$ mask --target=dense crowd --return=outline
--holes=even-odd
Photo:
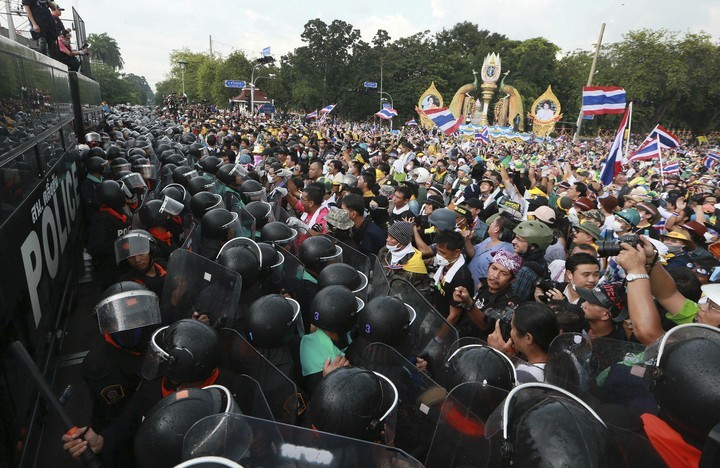
[[[598,182],[611,141],[552,139],[478,141],[412,125],[395,132],[380,126],[330,119],[319,122],[293,116],[271,119],[195,106],[114,109],[100,132],[88,134],[78,156],[87,175],[81,185],[86,251],[92,256],[95,280],[106,291],[96,309],[102,335],[85,360],[85,376],[94,398],[92,429],[63,438],[66,450],[78,457],[89,446],[111,465],[172,466],[181,460],[182,435],[200,418],[234,410],[264,419],[258,405],[248,405],[248,386],[237,384],[240,373],[256,379],[274,420],[398,448],[431,466],[534,464],[696,466],[713,452],[711,432],[720,421],[720,264],[718,175],[702,161],[713,146],[686,144],[664,151],[665,162],[678,161],[679,173],[663,173],[657,160],[625,163],[610,186]],[[270,454],[251,448],[236,461],[246,465],[270,463]],[[231,389],[220,406],[209,404],[219,398],[216,384]],[[296,384],[297,391],[282,393],[278,379]],[[188,389],[202,410],[188,411]],[[105,394],[109,384],[120,385],[122,396]],[[177,426],[171,435],[163,423],[170,416]]]

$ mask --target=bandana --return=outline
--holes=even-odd
[[[509,252],[502,250],[498,250],[492,258],[492,262],[500,265],[504,267],[510,271],[513,275],[517,275],[518,271],[521,269],[523,261],[520,256],[513,252]]]

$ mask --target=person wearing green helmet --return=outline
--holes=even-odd
[[[547,264],[544,258],[545,250],[553,241],[553,231],[545,224],[538,221],[523,221],[517,225],[513,231],[515,236],[512,242],[515,252],[523,258],[523,266],[519,271],[513,284],[515,295],[521,302],[532,300],[534,291],[538,280],[548,274]]]

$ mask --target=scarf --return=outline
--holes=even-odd
[[[171,245],[172,236],[171,232],[166,230],[164,231],[159,227],[152,227],[147,230],[152,234],[152,236],[157,240],[168,245]]]
[[[445,273],[447,267],[438,269],[434,274],[433,279],[438,289],[445,296],[444,285],[450,282],[453,280],[454,276],[465,263],[465,259],[463,255],[459,255],[461,256],[451,265],[449,267]]]
[[[182,383],[178,385],[173,389],[165,387],[167,383],[171,384],[173,383],[167,381],[167,377],[163,375],[161,386],[162,394],[163,398],[168,396],[171,394],[184,388],[203,388],[210,385],[214,384],[219,374],[219,369],[215,368],[211,375],[206,379],[199,384],[188,387],[184,386]]]
[[[109,207],[103,206],[99,207],[99,211],[104,212],[110,215],[119,220],[123,223],[127,223],[127,215],[118,213],[118,212],[113,209]]]
[[[414,248],[411,242],[410,244],[401,249],[395,252],[390,251],[391,257],[391,265],[397,265],[400,260],[405,256],[409,254],[414,253]]]

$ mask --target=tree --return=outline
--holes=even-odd
[[[90,55],[91,59],[99,61],[115,70],[121,70],[124,66],[124,62],[118,45],[116,41],[105,33],[99,34],[90,34],[87,39],[90,46]]]

